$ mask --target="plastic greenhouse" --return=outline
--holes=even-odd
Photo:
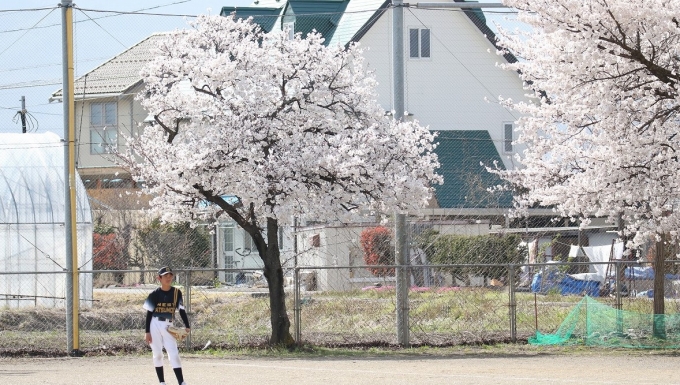
[[[66,299],[65,198],[64,175],[64,145],[59,136],[53,133],[28,134],[0,134],[0,306],[13,307],[66,307]],[[92,270],[92,236],[93,228],[91,212],[85,189],[81,180],[76,177],[76,192],[78,269]],[[92,302],[92,274],[79,274],[80,306],[90,306]]]

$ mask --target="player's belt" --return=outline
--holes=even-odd
[[[161,317],[157,316],[154,318],[156,318],[160,321],[166,321],[170,322],[172,321],[171,318]]]

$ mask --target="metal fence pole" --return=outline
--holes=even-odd
[[[191,271],[187,270],[185,273],[185,285],[186,291],[185,295],[186,295],[185,303],[185,307],[188,317],[191,313],[191,300],[192,296],[191,287]],[[185,348],[190,350],[191,346],[191,333],[189,333],[186,338],[185,343]]]
[[[294,311],[295,333],[295,339],[298,345],[301,343],[301,316],[300,295],[300,291],[299,268],[295,266],[294,271]]]
[[[618,310],[622,310],[621,284],[621,268],[620,263],[619,261],[615,261],[615,308]]]
[[[623,320],[622,307],[621,284],[621,267],[620,260],[615,261],[615,308],[617,309],[616,316],[617,332],[621,334],[623,333]]]
[[[409,347],[409,327],[408,323],[409,319],[407,271],[406,267],[407,263],[407,235],[405,230],[406,224],[406,214],[395,214],[395,252],[396,266],[396,309],[397,335],[399,344],[405,347]]]
[[[516,322],[517,312],[517,307],[515,293],[515,289],[514,274],[515,266],[511,263],[508,267],[508,280],[509,302],[509,312],[510,330],[511,338],[512,342],[516,342],[517,338],[517,326]]]

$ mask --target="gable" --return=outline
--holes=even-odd
[[[283,0],[255,0],[250,7],[236,7],[226,6],[222,8],[221,15],[226,16],[236,11],[237,18],[247,19],[250,15],[266,32],[281,29],[285,23],[295,23],[295,33],[301,33],[303,37],[313,30],[321,33],[324,37],[326,45],[346,45],[352,42],[358,42],[377,20],[381,18],[391,7],[391,0],[291,0],[284,2],[285,8],[282,15],[281,10]],[[498,48],[495,35],[486,23],[486,19],[481,9],[463,10],[468,18],[487,39],[491,44]],[[504,56],[508,62],[515,62],[516,58],[507,52]],[[452,0],[456,2],[464,2],[467,0]],[[283,16],[282,20],[278,20],[278,16]]]
[[[487,131],[479,131],[455,130],[453,131],[439,131],[435,142],[439,143],[435,151],[439,158],[440,167],[437,171],[444,179],[444,185],[434,185],[436,199],[441,208],[481,208],[512,207],[512,196],[509,192],[499,193],[492,193],[487,191],[488,188],[501,184],[502,180],[497,176],[487,171],[484,166],[492,167],[495,160],[501,169],[505,169],[491,137]]]

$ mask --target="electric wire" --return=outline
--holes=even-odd
[[[34,24],[35,25],[24,32],[26,33],[23,34],[15,40],[8,46],[2,51],[0,51],[0,57],[3,54],[13,46],[31,31],[35,29],[35,27],[39,24],[57,8],[51,8],[50,12],[41,18],[38,22]]]
[[[143,8],[137,11],[142,11],[170,6],[183,3],[190,1],[191,0],[183,0],[172,3],[164,4],[152,7],[147,8]],[[0,10],[0,12],[5,12],[28,11],[34,11],[50,9],[55,9],[59,7],[54,7],[50,8],[37,8],[33,9],[11,10]],[[8,33],[24,31],[28,28],[19,28],[21,29],[8,30],[0,31],[0,33]],[[47,28],[61,26],[61,23],[57,23],[39,27],[35,27],[37,29]],[[108,15],[106,16],[101,16],[94,19],[98,19],[97,20],[105,18],[114,17],[120,15]],[[76,6],[73,6],[74,9],[80,9]],[[180,15],[176,15],[179,17]]]
[[[82,10],[78,8],[75,8],[78,10],[103,31],[107,34],[122,46],[127,49],[127,46],[119,40],[99,23],[88,15],[87,13]]]

